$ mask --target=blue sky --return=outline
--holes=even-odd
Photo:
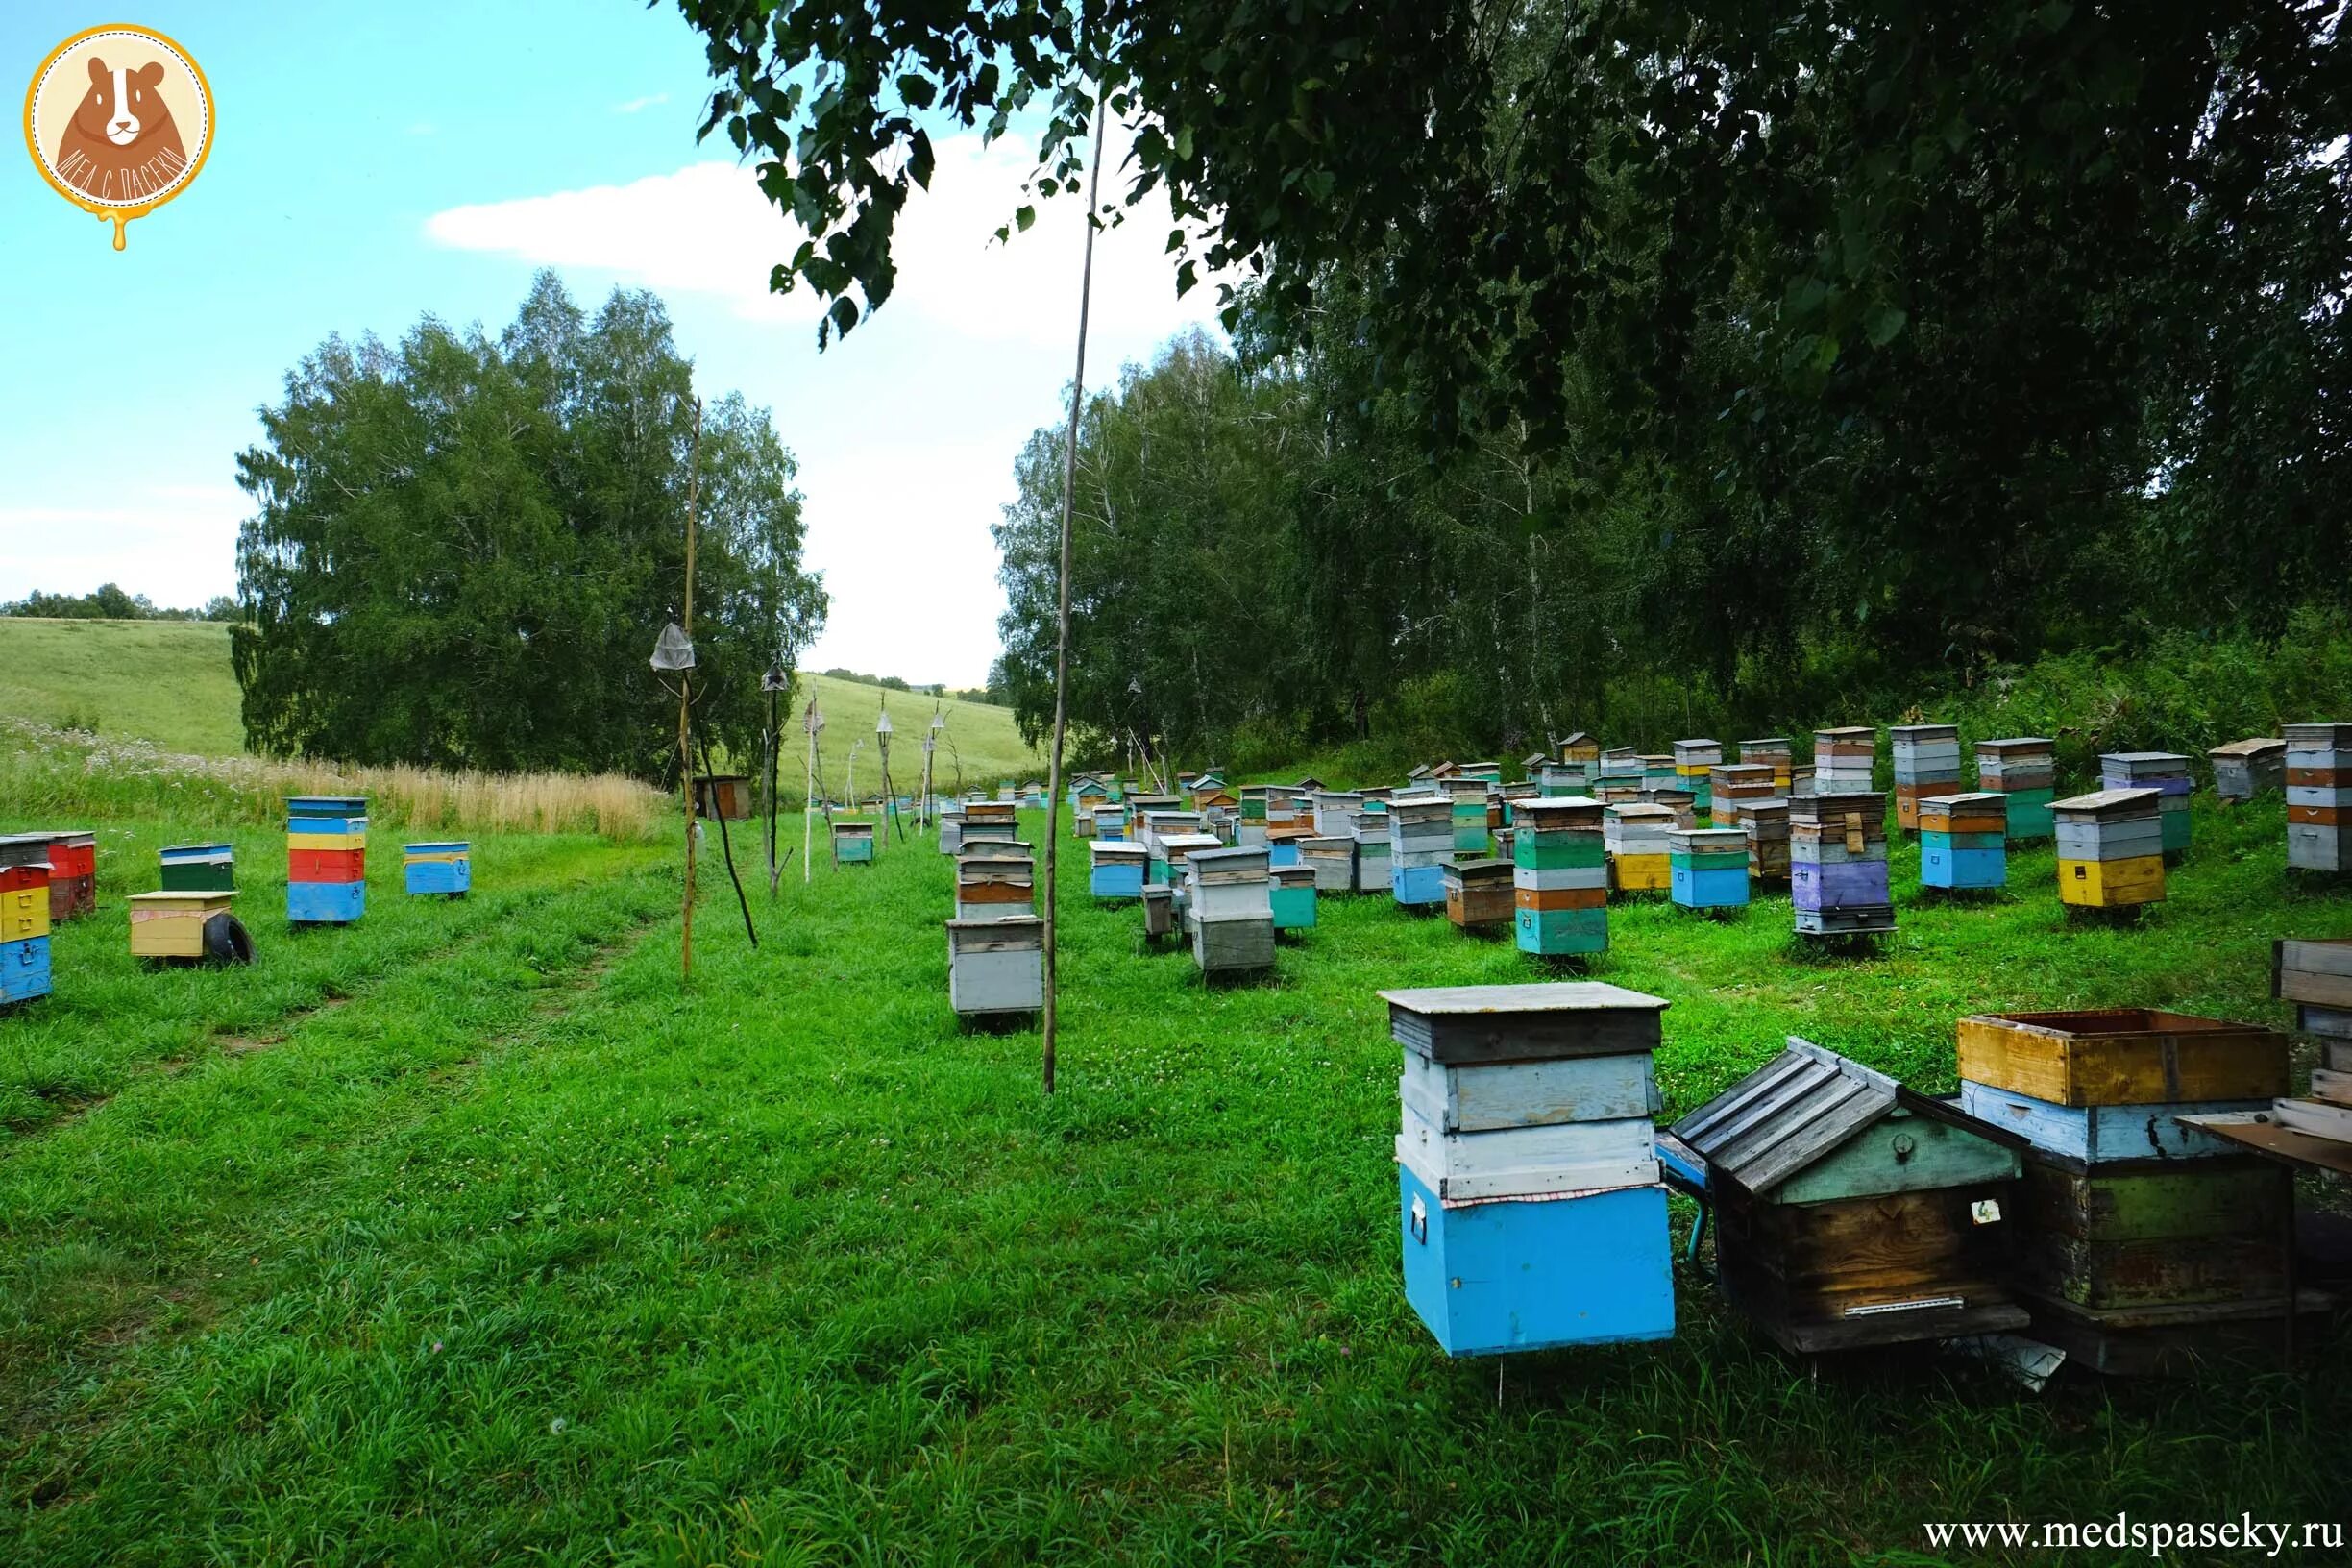
[[[835,607],[811,662],[961,684],[978,681],[996,650],[993,523],[1021,440],[1054,415],[1070,369],[1079,237],[1076,210],[1058,203],[1008,248],[989,244],[1028,167],[1020,148],[943,141],[937,179],[905,218],[898,295],[844,343],[820,355],[809,303],[766,296],[766,272],[796,240],[719,141],[695,143],[705,81],[698,41],[674,11],[617,0],[408,0],[397,7],[146,0],[44,4],[0,8],[0,59],[15,103],[47,51],[82,27],[129,20],[182,42],[208,75],[220,130],[206,170],[179,199],[130,227],[127,252],[110,251],[108,228],[50,191],[20,146],[0,159],[0,597],[88,589],[107,579],[173,605],[233,590],[233,532],[245,510],[233,465],[289,366],[330,333],[398,335],[427,311],[456,323],[507,321],[537,266],[553,265],[588,305],[620,282],[662,293],[706,394],[737,389],[772,409],[808,494],[809,564],[825,572]],[[1112,232],[1098,250],[1090,384],[1211,311],[1210,290],[1175,299],[1163,208]]]

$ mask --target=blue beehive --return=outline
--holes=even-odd
[[[1092,896],[1102,899],[1132,899],[1140,897],[1144,889],[1147,852],[1142,845],[1117,840],[1097,840],[1090,845],[1090,890]]]
[[[1408,1300],[1448,1355],[1469,1355],[1671,1336],[1674,1327],[1670,1245],[1651,1116],[1657,1101],[1652,1063],[1665,1001],[1611,986],[1583,983],[1383,992],[1403,1054],[1402,1130],[1397,1139],[1403,1268]]]
[[[1391,800],[1387,810],[1389,887],[1395,903],[1410,908],[1442,907],[1444,900],[1443,864],[1454,853],[1453,804],[1444,796],[1409,796]]]
[[[1980,792],[1921,798],[1917,803],[1917,819],[1921,839],[1921,879],[1923,887],[1949,890],[1989,889],[2006,885],[2007,795]]]
[[[436,841],[404,845],[404,884],[406,894],[460,896],[470,891],[470,845],[463,841]]]
[[[1744,828],[1702,829],[1675,828],[1668,832],[1670,858],[1670,894],[1675,905],[1692,909],[1741,908],[1749,903],[1749,862],[1746,832]]]
[[[365,899],[366,799],[362,796],[298,796],[287,799],[289,864],[286,909],[288,919],[295,923],[348,923],[361,918]]]

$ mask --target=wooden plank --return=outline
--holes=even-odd
[[[2281,1098],[2273,1102],[2271,1113],[2274,1120],[2292,1131],[2352,1146],[2352,1106],[2334,1104],[2316,1100]]]
[[[2071,1107],[2262,1098],[2286,1092],[2290,1050],[2285,1037],[2257,1027],[2140,1010],[2005,1016],[1982,1015],[1962,1018],[1957,1026],[1959,1077]]]
[[[1657,1104],[1652,1057],[1647,1053],[1457,1067],[1436,1064],[1413,1051],[1404,1050],[1400,1098],[1425,1119],[1447,1133],[1472,1133],[1538,1125],[1643,1117],[1652,1115]]]

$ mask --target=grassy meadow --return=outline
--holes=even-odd
[[[243,754],[240,697],[230,663],[228,626],[220,623],[52,620],[0,617],[0,713],[42,727],[89,731],[106,742],[142,742],[163,751],[225,758]],[[821,776],[838,796],[846,790],[850,742],[863,739],[857,766],[861,794],[875,788],[873,726],[887,696],[895,728],[892,775],[904,793],[919,785],[922,735],[936,704],[948,722],[935,764],[943,787],[953,789],[960,766],[966,788],[1045,776],[1045,757],[1020,741],[1009,708],[904,693],[816,674],[803,674],[796,693],[803,705],[813,694],[826,722],[821,745]],[[805,739],[795,723],[781,776],[786,795],[797,800],[806,775]]]
[[[259,964],[248,973],[136,972],[124,955],[120,898],[186,822],[159,813],[104,823],[104,909],[57,937],[58,995],[0,1023],[0,1559],[48,1563],[611,1562],[1924,1563],[1926,1520],[2341,1520],[2352,1360],[2340,1334],[2291,1376],[2224,1364],[2193,1384],[2125,1384],[2068,1372],[2039,1396],[1932,1351],[1801,1363],[1764,1345],[1683,1262],[1674,1341],[1451,1363],[1402,1300],[1393,1164],[1397,1064],[1378,989],[1529,979],[1516,952],[1373,899],[1331,898],[1266,984],[1208,990],[1181,951],[1142,952],[1135,907],[1098,907],[1065,876],[1063,1092],[1038,1093],[1036,1032],[961,1032],[944,1000],[949,864],[919,840],[752,898],[754,950],[723,877],[704,880],[692,985],[680,984],[675,874],[662,849],[572,838],[483,840],[466,902],[402,899],[384,853],[360,926],[294,936],[282,919],[272,834],[239,835]],[[2287,887],[2276,801],[2231,813],[2204,807],[2169,900],[2138,930],[2075,929],[2060,915],[2047,850],[2015,857],[2013,895],[1991,905],[1918,905],[1915,850],[1895,851],[1902,932],[1883,958],[1818,962],[1792,949],[1785,896],[1720,924],[1650,903],[1616,908],[1603,977],[1671,999],[1659,1071],[1671,1117],[1802,1034],[1938,1091],[1952,1088],[1952,1019],[1977,1009],[2135,1002],[2283,1023],[2266,990],[2273,937],[2352,931],[2352,897]]]

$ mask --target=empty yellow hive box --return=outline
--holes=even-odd
[[[228,912],[233,894],[225,892],[160,891],[131,895],[127,901],[130,907],[130,946],[133,956],[154,958],[199,958],[205,956],[204,928],[210,917]]]

